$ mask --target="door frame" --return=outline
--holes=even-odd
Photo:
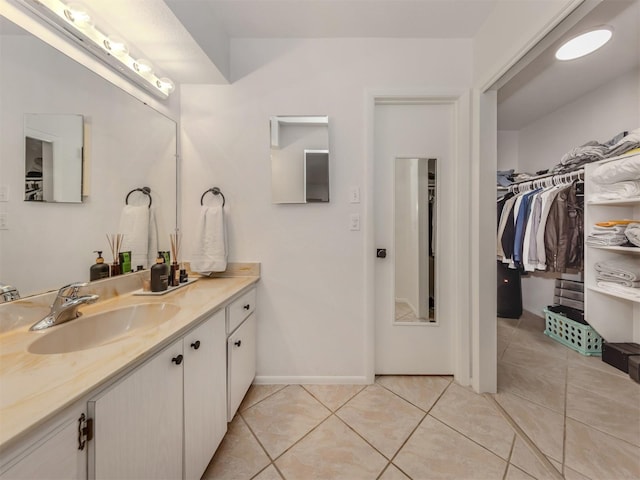
[[[453,302],[453,338],[451,347],[454,355],[453,369],[454,379],[462,385],[470,385],[472,376],[471,295],[471,246],[469,240],[471,186],[471,90],[465,89],[373,89],[365,92],[365,191],[369,192],[364,203],[364,240],[365,256],[364,269],[365,276],[364,301],[365,323],[365,374],[368,382],[373,383],[375,376],[375,226],[374,193],[375,143],[374,135],[375,109],[376,104],[391,104],[395,105],[420,104],[434,105],[443,104],[452,105],[454,109],[453,136],[453,157],[455,161],[455,175],[459,189],[454,209],[457,214],[454,226],[456,247],[459,253],[456,259],[456,264],[451,266],[456,272],[458,289],[454,292],[441,292],[441,302]]]

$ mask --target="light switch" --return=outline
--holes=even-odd
[[[351,187],[350,190],[350,203],[360,203],[360,192],[359,187]]]
[[[360,229],[360,215],[358,214],[351,214],[350,219],[350,225],[349,227],[351,231],[359,231]]]

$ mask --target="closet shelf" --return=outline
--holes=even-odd
[[[613,297],[629,301],[636,303],[640,303],[640,297],[630,296],[632,295],[626,295],[609,291],[596,286],[588,286],[587,289],[596,292]]]
[[[640,247],[631,247],[613,246],[609,246],[591,245],[587,244],[588,248],[592,248],[602,250],[607,250],[621,253],[636,254],[640,254]]]
[[[631,198],[611,200],[593,201],[587,201],[587,205],[593,205],[598,206],[596,205],[611,206],[621,206],[640,205],[640,197],[631,197]]]

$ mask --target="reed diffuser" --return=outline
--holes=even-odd
[[[170,267],[169,286],[178,286],[180,282],[180,269],[178,260],[181,244],[181,235],[177,233],[170,234],[171,251],[171,255],[173,259]]]
[[[113,257],[113,262],[110,267],[111,269],[111,277],[119,275],[122,273],[121,266],[119,260],[120,251],[124,237],[124,234],[116,233],[114,234],[106,234],[107,238]]]

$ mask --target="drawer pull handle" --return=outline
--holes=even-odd
[[[250,308],[250,304],[247,304],[242,307],[246,310],[249,310]]]
[[[196,350],[199,349],[200,345],[200,341],[199,340],[195,341],[195,342],[191,344],[191,347]]]
[[[183,356],[181,355],[175,356],[177,357],[172,358],[172,363],[173,361],[176,365],[180,365],[181,364],[183,360]]]
[[[234,344],[236,347],[240,347],[241,345],[241,340],[237,340],[239,341],[234,342]]]

